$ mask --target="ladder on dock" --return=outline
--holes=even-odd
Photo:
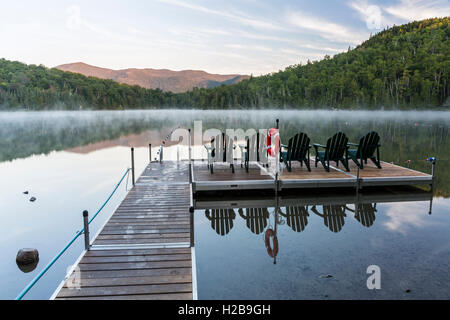
[[[192,193],[189,181],[189,163],[165,161],[150,163],[136,182],[136,184],[101,230],[88,251],[82,255],[73,269],[51,297],[55,299],[93,299],[97,300],[108,299],[146,299],[150,300],[161,299],[196,299],[195,250],[193,246],[193,227],[190,210],[192,199]]]

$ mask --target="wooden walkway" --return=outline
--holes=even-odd
[[[55,299],[171,299],[194,299],[192,270],[194,251],[190,246],[191,228],[189,208],[190,204],[189,166],[185,163],[164,162],[149,164],[132,189],[93,242],[91,249],[82,256],[76,268],[54,295]]]

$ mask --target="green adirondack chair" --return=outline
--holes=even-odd
[[[359,168],[364,169],[364,162],[366,165],[369,158],[379,169],[382,169],[380,161],[380,153],[379,148],[381,145],[379,144],[380,138],[378,133],[372,131],[367,134],[361,138],[359,144],[349,143],[348,144],[349,147],[353,146],[358,148],[356,149],[348,149],[348,155],[349,159],[352,159]],[[376,156],[374,155],[376,150]]]
[[[293,161],[299,161],[302,167],[304,162],[307,168],[311,173],[310,160],[310,138],[305,133],[301,132],[289,139],[288,145],[282,145],[282,149],[283,148],[287,150],[280,153],[280,161],[284,162],[289,172],[291,172],[292,168],[291,163]]]
[[[336,166],[339,167],[339,161],[341,161],[347,171],[350,171],[348,164],[348,139],[344,133],[338,132],[327,140],[326,146],[319,144],[314,144],[316,154],[315,161],[315,165],[317,168],[319,160],[321,162],[325,170],[328,172],[330,171],[330,161],[336,162]],[[325,149],[325,151],[319,151],[319,147]]]
[[[243,160],[247,174],[249,171],[249,162],[258,162],[262,161],[262,162],[266,161],[266,156],[264,152],[260,152],[260,150],[264,150],[264,138],[262,134],[256,133],[247,139],[245,145],[239,145],[242,154]],[[242,161],[241,166],[242,168]]]
[[[211,139],[210,145],[204,145],[208,153],[208,167],[212,175],[214,172],[213,166],[214,162],[226,162],[230,163],[230,168],[232,169],[232,173],[235,173],[233,151],[235,147],[233,143],[233,139],[224,133],[221,133]]]

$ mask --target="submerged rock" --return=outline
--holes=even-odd
[[[23,194],[28,195],[29,193],[29,191],[24,191]]]
[[[25,265],[17,264],[18,268],[24,273],[29,273],[35,270],[38,264],[39,260],[38,260],[33,263]]]
[[[35,197],[31,197],[30,200],[30,202],[35,202],[37,199]]]
[[[33,271],[36,267],[39,261],[39,254],[37,249],[25,248],[19,250],[16,257],[16,262],[19,268],[20,269],[24,272],[29,272]]]
[[[332,278],[333,276],[329,274],[325,275],[321,275],[320,278]]]

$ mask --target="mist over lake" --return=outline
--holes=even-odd
[[[448,255],[437,252],[447,252],[450,203],[450,111],[437,112],[425,111],[360,111],[230,110],[224,111],[172,110],[7,112],[0,112],[0,200],[3,237],[0,242],[1,261],[0,266],[0,298],[11,299],[51,260],[61,247],[82,226],[81,212],[86,209],[94,213],[111,191],[130,163],[130,147],[136,147],[136,173],[140,174],[149,161],[148,146],[151,142],[153,157],[164,139],[176,128],[193,128],[194,121],[202,121],[203,129],[266,129],[275,127],[275,120],[280,118],[280,132],[283,143],[300,130],[309,134],[312,143],[325,143],[327,138],[338,131],[344,131],[352,142],[358,142],[361,136],[372,130],[377,131],[381,138],[381,160],[429,173],[432,167],[424,160],[432,155],[438,159],[432,216],[428,216],[428,203],[380,205],[378,225],[380,238],[395,234],[398,242],[392,249],[391,255],[401,250],[408,241],[414,244],[416,251],[434,267],[433,271],[424,271],[418,267],[414,274],[424,272],[415,285],[422,290],[430,290],[438,298],[449,297],[444,288],[436,289],[435,282],[450,280],[444,271],[449,266]],[[65,275],[67,267],[74,263],[82,250],[83,242],[79,241],[63,257],[26,298],[46,299],[51,295]],[[30,273],[21,272],[14,261],[17,250],[24,247],[37,247],[41,253],[38,267]],[[92,227],[93,235],[97,232],[126,194],[130,186],[129,180],[126,187],[122,185],[112,201]],[[203,298],[223,298],[224,292],[218,292],[210,284],[209,274],[199,275],[199,291]],[[201,212],[196,233],[202,230],[204,237],[200,236],[198,252],[210,252],[205,243],[214,242]],[[177,143],[168,141],[168,146],[164,152],[164,160],[177,160]],[[397,274],[408,264],[401,255],[395,262],[392,271]],[[407,212],[414,217],[405,227],[396,226]],[[206,157],[202,145],[197,145],[198,157]],[[201,255],[197,258],[204,267],[207,257]],[[186,149],[181,150],[181,159],[187,159]],[[351,258],[357,260],[360,253],[354,252]],[[237,239],[244,241],[247,236],[241,234]],[[36,196],[36,202],[29,202],[30,196]],[[414,298],[425,298],[419,292]],[[429,250],[430,246],[435,246],[434,252]],[[295,241],[289,236],[286,242]],[[22,193],[29,190],[28,196]]]

